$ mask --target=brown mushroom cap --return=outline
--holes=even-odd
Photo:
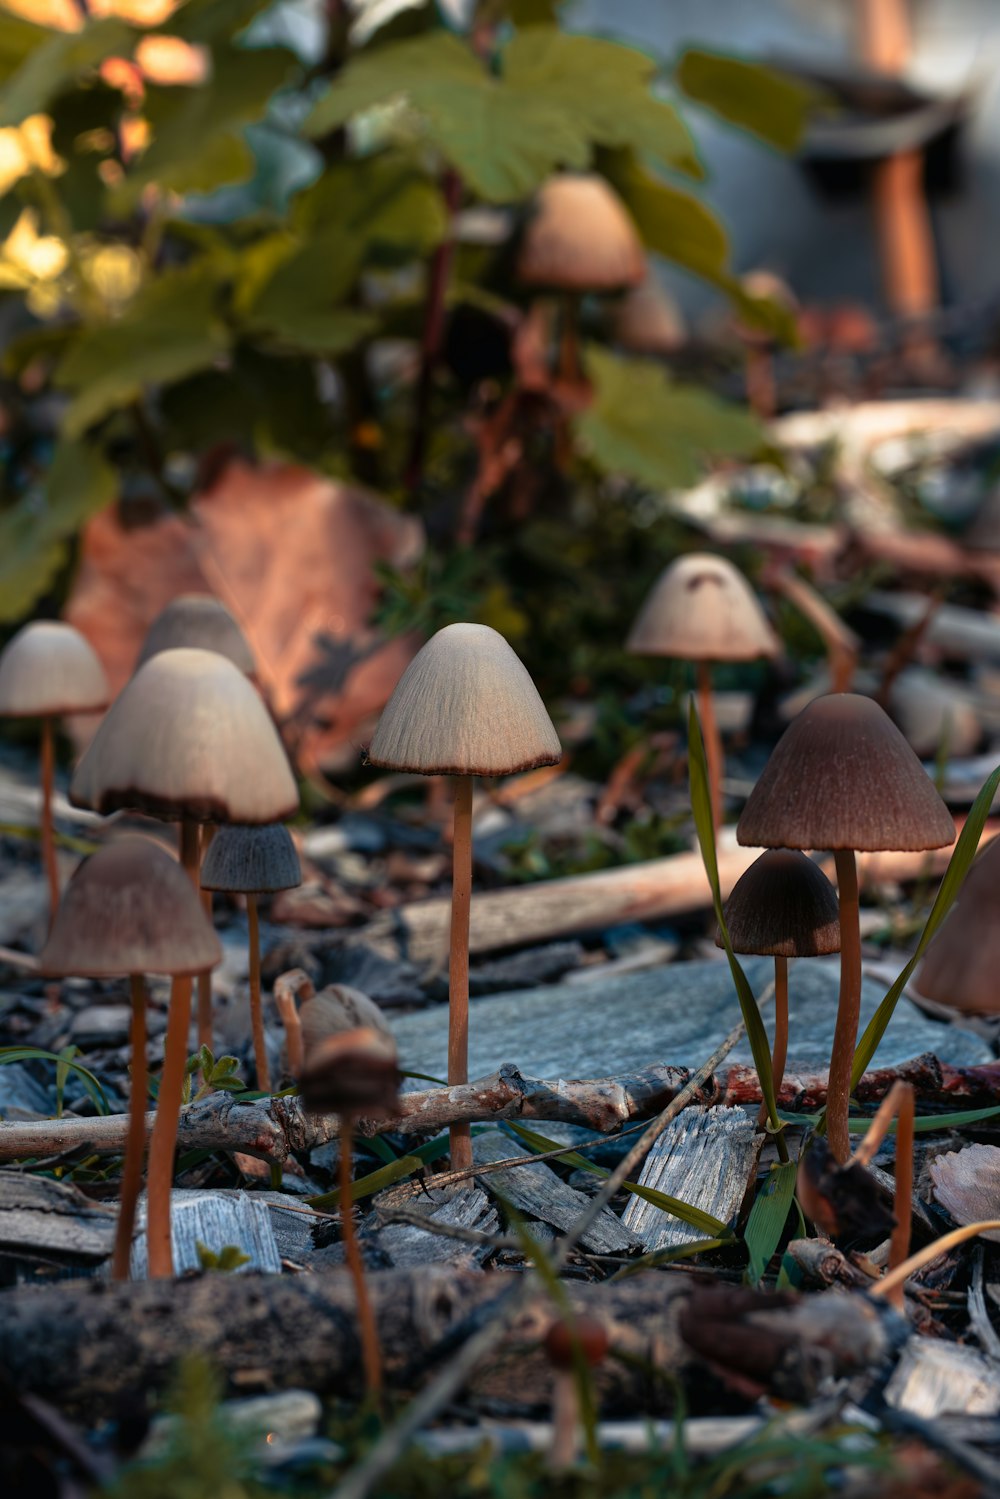
[[[77,768],[69,790],[72,803],[105,814],[127,807],[163,818],[254,824],[281,822],[299,808],[296,785],[278,734],[257,692],[243,674],[225,657],[203,649],[177,648],[154,655],[128,683],[107,714]]]
[[[299,1079],[299,1092],[303,1107],[307,1110],[376,1117],[393,1114],[398,1108],[398,1091],[401,1078],[394,1039],[385,1033],[364,1026],[327,1037],[306,1054],[304,1067]]]
[[[235,824],[221,827],[216,833],[205,855],[200,876],[201,887],[206,890],[229,892],[264,893],[290,889],[301,884],[301,870],[295,846],[285,825],[244,826]]]
[[[819,867],[798,850],[773,849],[762,854],[735,884],[725,907],[726,923],[733,949],[738,953],[792,957],[809,957],[839,952],[841,943],[837,892]],[[716,936],[716,945],[722,947],[721,929]]]
[[[44,717],[96,711],[105,708],[110,698],[108,684],[99,658],[87,640],[73,626],[57,621],[35,621],[23,627],[9,642],[0,656],[0,717]]]
[[[427,642],[405,671],[384,710],[367,756],[372,765],[417,773],[498,776],[558,762],[562,754],[558,736],[528,672],[504,638],[489,626],[460,622],[441,629]]]
[[[383,1012],[376,1002],[363,992],[348,985],[335,984],[326,987],[302,1005],[299,1014],[303,1045],[307,1055],[320,1046],[328,1037],[359,1028],[369,1028],[391,1037],[391,1031]]]
[[[816,699],[790,725],[778,743],[748,799],[736,831],[740,845],[806,849],[921,850],[947,846],[955,840],[954,821],[909,744],[875,701],[857,694],[833,694]]]
[[[726,559],[710,553],[694,553],[677,558],[662,574],[645,601],[628,637],[626,649],[632,653],[673,657],[686,660],[743,661],[778,655],[781,646],[746,578]]]
[[[136,671],[155,655],[163,651],[180,647],[195,647],[213,651],[231,660],[244,674],[252,676],[255,671],[255,662],[246,638],[230,611],[220,600],[209,594],[189,594],[179,596],[170,602],[152,622],[145,637],[137,664]]]
[[[145,973],[179,976],[193,975],[215,967],[223,958],[220,943],[183,868],[163,849],[147,839],[131,837],[106,845],[80,865],[67,886],[39,962],[45,976],[117,977]]]
[[[976,860],[963,882],[957,900],[930,944],[914,978],[913,987],[928,999],[967,1014],[992,1015],[1000,1013],[1000,839],[994,839]]]
[[[637,354],[660,355],[674,352],[685,344],[686,330],[680,308],[660,285],[651,271],[641,284],[628,291],[617,307],[614,318],[614,334],[616,342],[623,348]]]
[[[595,174],[566,174],[553,177],[539,189],[533,212],[523,232],[517,263],[518,277],[524,284],[580,293],[619,290],[640,284],[646,273],[646,260],[638,232],[622,201],[603,177]]]

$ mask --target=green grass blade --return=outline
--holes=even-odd
[[[851,1080],[852,1089],[856,1087],[872,1060],[891,1019],[899,999],[909,979],[954,902],[964,879],[976,855],[982,833],[1000,783],[1000,766],[983,785],[971,809],[957,841],[943,879],[913,955],[889,990],[866,1028],[856,1049]]]
[[[55,1063],[57,1068],[57,1087],[61,1068],[63,1079],[68,1069],[79,1075],[83,1086],[101,1115],[108,1115],[111,1111],[102,1086],[96,1075],[87,1068],[64,1054],[59,1054],[40,1048],[28,1046],[0,1047],[0,1065],[25,1061],[42,1060]]]
[[[725,921],[718,869],[705,748],[695,701],[692,696],[689,711],[689,764],[691,801],[698,839],[713,898],[713,904],[737,994],[771,1126],[776,1134],[779,1150],[785,1159],[787,1153],[777,1109],[772,1075],[770,1046],[755,996],[733,949]]]
[[[702,1239],[667,1249],[650,1252],[641,1256],[620,1269],[610,1279],[616,1282],[628,1278],[642,1270],[654,1268],[688,1259],[709,1251],[721,1248],[731,1248],[735,1237],[730,1235],[728,1239]]]
[[[751,1285],[758,1286],[781,1238],[793,1199],[797,1170],[795,1162],[784,1162],[774,1165],[755,1199],[744,1236],[749,1256],[747,1279]]]
[[[962,1128],[987,1121],[1000,1115],[1000,1104],[975,1109],[938,1114],[919,1116],[914,1121],[914,1133],[933,1133]],[[816,1127],[822,1118],[823,1114],[800,1114],[782,1113],[782,1117],[786,1122]],[[863,1133],[871,1122],[871,1116],[859,1116],[849,1118],[849,1129],[851,1133]],[[895,1134],[898,1120],[893,1120],[888,1127],[888,1134]]]
[[[658,1190],[625,1180],[622,1188],[686,1223],[696,1230],[721,1241],[728,1241],[734,1238],[732,1230],[724,1223],[708,1213]],[[560,1148],[558,1143],[509,1119],[505,1125],[531,1150],[542,1153]],[[566,1165],[605,1178],[611,1174],[607,1169],[596,1164],[577,1152],[568,1151],[562,1159]]]

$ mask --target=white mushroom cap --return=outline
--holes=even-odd
[[[639,234],[621,199],[602,176],[595,174],[566,174],[553,177],[540,188],[533,213],[524,230],[517,263],[518,278],[525,284],[578,292],[616,291],[639,284],[645,276],[646,262]]]
[[[166,851],[148,839],[129,837],[105,846],[81,864],[65,889],[50,936],[40,956],[40,971],[47,976],[115,977],[145,973],[179,976],[192,975],[215,967],[222,959],[221,946],[187,873]]]
[[[96,711],[108,705],[110,693],[101,662],[88,641],[73,626],[57,621],[35,621],[25,626],[10,640],[0,657],[0,716],[19,717],[44,717]]]
[[[261,893],[290,889],[301,884],[302,878],[298,856],[290,834],[282,824],[249,827],[235,824],[218,829],[204,857],[200,877],[201,889],[226,892]]]
[[[639,354],[658,355],[674,352],[684,345],[687,336],[683,316],[678,305],[660,285],[654,274],[650,272],[641,284],[631,289],[621,300],[614,317],[614,335],[618,344],[628,351]]]
[[[743,661],[778,655],[781,646],[756,597],[743,575],[727,560],[714,554],[696,553],[678,558],[664,571],[645,602],[628,637],[626,649],[635,654],[658,655],[690,660]]]
[[[186,594],[173,599],[151,623],[142,646],[136,670],[161,651],[183,647],[194,647],[213,651],[228,658],[244,673],[252,676],[255,671],[255,663],[249,644],[231,612],[221,601],[209,594]]]
[[[71,802],[105,814],[128,807],[163,818],[253,824],[280,822],[299,808],[296,785],[277,731],[254,687],[231,661],[209,650],[179,648],[155,654],[130,680],[107,714],[77,768],[70,787]]]
[[[488,626],[461,622],[441,629],[425,644],[404,673],[385,708],[367,755],[373,765],[418,773],[498,776],[558,762],[562,746],[530,675],[504,638]]]

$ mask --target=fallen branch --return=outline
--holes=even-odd
[[[608,1133],[657,1113],[690,1083],[692,1070],[659,1063],[626,1077],[585,1080],[541,1080],[524,1076],[514,1064],[506,1063],[494,1074],[468,1084],[417,1091],[403,1095],[403,1112],[393,1119],[360,1122],[358,1134],[435,1134],[455,1122],[496,1122],[504,1119],[561,1121]],[[179,1148],[234,1151],[276,1163],[338,1138],[339,1122],[335,1115],[306,1116],[295,1097],[278,1097],[245,1103],[220,1091],[186,1108],[181,1115]],[[894,1067],[868,1071],[854,1093],[863,1104],[877,1104],[897,1081],[912,1083],[919,1103],[932,1106],[989,1107],[1000,1095],[1000,1062],[958,1068],[927,1054]],[[129,1119],[125,1114],[93,1118],[64,1117],[26,1122],[0,1122],[0,1163],[60,1156],[79,1149],[100,1156],[123,1152]],[[751,1064],[732,1064],[711,1076],[689,1101],[704,1105],[752,1105],[761,1103],[759,1080]],[[777,1102],[783,1110],[809,1113],[822,1109],[826,1102],[827,1073],[799,1074],[793,1071],[784,1077]],[[156,1113],[145,1116],[148,1136]]]
[[[16,1388],[89,1420],[114,1413],[120,1396],[135,1390],[161,1390],[183,1356],[201,1350],[216,1363],[234,1391],[298,1387],[357,1399],[362,1384],[353,1289],[346,1271],[320,1275],[262,1276],[212,1274],[176,1281],[64,1283],[0,1297],[0,1365]],[[621,1283],[566,1284],[573,1306],[605,1324],[613,1354],[596,1376],[603,1409],[662,1412],[670,1409],[675,1379],[697,1394],[697,1360],[678,1329],[678,1317],[702,1284],[693,1276],[643,1272]],[[835,1292],[798,1301],[740,1292],[743,1320],[752,1322],[760,1349],[758,1374],[762,1387],[796,1401],[808,1399],[823,1379],[875,1367],[891,1349],[893,1318],[861,1298]],[[508,1273],[465,1273],[450,1267],[422,1266],[414,1270],[379,1272],[370,1281],[389,1385],[404,1390],[442,1339],[478,1310],[485,1318],[520,1278]],[[463,1404],[501,1405],[515,1412],[548,1407],[552,1376],[538,1345],[552,1317],[551,1299],[540,1289],[518,1312],[489,1360],[472,1375],[462,1392]],[[659,1369],[669,1378],[650,1378]]]

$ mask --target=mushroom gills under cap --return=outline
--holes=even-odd
[[[266,893],[293,888],[301,884],[301,869],[293,840],[284,824],[253,826],[231,824],[218,829],[205,855],[199,880],[203,889],[223,892]]]
[[[254,824],[280,823],[298,810],[298,797],[294,778],[272,720],[253,686],[231,661],[213,652],[195,648],[177,648],[154,655],[132,678],[104,718],[78,766],[69,790],[72,803],[105,814],[122,809],[138,809],[163,818]]]
[[[406,669],[384,710],[367,756],[373,765],[423,774],[504,775],[558,762],[562,755],[558,737],[530,675],[502,635],[486,626],[461,622],[441,629],[428,641]]]
[[[615,291],[640,284],[646,273],[646,261],[639,234],[624,204],[605,179],[596,174],[564,174],[549,179],[539,191],[534,208],[524,229],[517,261],[518,278],[524,283],[564,291],[585,292]]]
[[[840,951],[840,931],[837,892],[824,874],[803,852],[779,849],[764,852],[736,883],[725,906],[726,923],[733,949],[738,953],[781,956],[788,958],[817,956]],[[720,929],[716,937],[716,945],[723,946]]]
[[[173,599],[152,622],[145,637],[136,666],[136,670],[161,651],[183,647],[195,647],[212,651],[229,659],[242,673],[253,676],[255,663],[249,644],[231,612],[220,600],[209,594],[186,594]]]
[[[746,578],[724,558],[708,553],[693,553],[676,559],[659,577],[638,615],[625,645],[631,653],[667,656],[685,660],[741,661],[776,656],[781,646]]]
[[[0,656],[0,717],[46,717],[98,711],[108,704],[110,693],[102,665],[91,645],[74,627],[59,621],[35,621],[23,627],[9,642]]]
[[[192,883],[185,871],[167,852],[149,840],[131,836],[105,846],[81,864],[66,887],[50,936],[40,956],[40,971],[47,976],[121,977],[139,972],[178,976],[192,975],[215,967],[223,958],[219,941],[205,914]]]
[[[949,845],[955,839],[955,823],[926,772],[899,730],[873,700],[853,694],[834,694],[816,699],[793,721],[779,741],[749,797],[737,827],[737,842],[745,846],[864,851],[932,849]]]

